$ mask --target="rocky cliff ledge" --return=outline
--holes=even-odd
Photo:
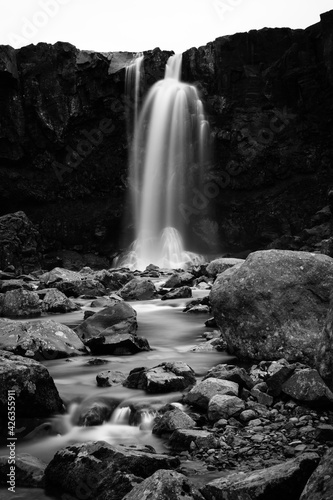
[[[328,204],[328,190],[333,184],[332,114],[333,110],[333,11],[322,15],[319,23],[304,30],[266,29],[222,37],[198,49],[192,48],[183,54],[183,80],[197,83],[211,124],[214,141],[212,162],[206,167],[203,186],[190,197],[183,215],[197,236],[198,245],[204,252],[213,241],[213,250],[238,252],[271,246],[303,248],[304,233],[316,212]],[[54,45],[40,44],[16,50],[8,46],[0,46],[0,87],[1,91],[0,146],[0,215],[22,209],[38,228],[44,239],[45,250],[72,248],[86,251],[97,250],[109,255],[117,251],[126,196],[127,159],[128,154],[126,128],[125,68],[133,53],[98,53],[82,51],[67,43],[60,42]],[[170,53],[156,49],[145,53],[143,94],[156,81],[163,77],[165,64]],[[321,239],[329,236],[326,225],[320,233]]]

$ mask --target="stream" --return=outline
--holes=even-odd
[[[210,368],[217,364],[230,362],[235,359],[225,352],[210,351],[192,352],[193,347],[204,341],[203,333],[212,330],[203,324],[210,317],[206,314],[187,314],[182,311],[189,299],[169,300],[164,301],[156,300],[129,302],[137,312],[138,326],[137,334],[148,339],[152,351],[143,352],[130,356],[98,356],[105,364],[93,365],[88,363],[94,356],[86,356],[48,361],[44,362],[54,380],[60,395],[68,409],[64,415],[58,415],[41,422],[38,426],[22,439],[17,441],[16,453],[28,453],[48,463],[53,457],[57,450],[74,443],[95,440],[103,440],[111,444],[145,444],[153,446],[157,452],[168,452],[164,440],[152,434],[151,430],[154,418],[158,409],[168,402],[178,402],[182,393],[172,393],[160,395],[147,395],[144,391],[126,388],[121,385],[105,388],[96,387],[96,375],[103,370],[119,370],[127,376],[131,369],[138,367],[152,367],[166,361],[185,361],[194,371],[199,380]],[[109,421],[94,427],[83,427],[77,425],[79,415],[96,403],[108,404],[116,400],[118,404]],[[90,308],[90,301],[82,301],[82,309],[78,312],[48,316],[42,319],[52,319],[73,328],[82,321],[83,311]],[[41,490],[17,489],[15,494],[6,492],[4,497],[0,494],[0,498],[6,498],[25,500],[35,499],[40,500],[48,498]],[[134,425],[129,424],[130,406],[137,406],[146,410],[141,412],[141,420]],[[193,290],[193,298],[201,298],[208,294],[208,291]],[[0,448],[0,455],[7,455],[6,448]]]

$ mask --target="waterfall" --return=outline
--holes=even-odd
[[[180,214],[180,205],[184,201],[190,168],[194,169],[205,163],[209,139],[209,124],[205,117],[202,103],[195,86],[181,82],[180,78],[182,61],[182,54],[170,56],[166,66],[164,79],[156,83],[149,91],[137,120],[134,133],[130,165],[130,181],[136,237],[129,250],[119,264],[142,270],[151,263],[163,268],[178,268],[189,262],[199,263],[202,259],[196,254],[185,251],[182,236],[185,222]]]
[[[125,92],[127,104],[127,124],[128,140],[130,143],[131,136],[137,125],[138,117],[138,111],[140,92],[140,86],[142,69],[142,65],[144,58],[143,53],[137,53],[133,61],[126,67],[125,84]]]

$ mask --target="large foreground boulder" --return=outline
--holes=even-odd
[[[87,351],[84,345],[75,332],[66,326],[50,320],[36,320],[24,322],[5,319],[0,319],[0,349],[12,352],[14,354],[31,358],[40,361],[59,358],[63,358],[85,354]]]
[[[305,453],[296,458],[281,464],[247,473],[236,473],[214,480],[206,485],[200,490],[206,500],[245,500],[249,499],[254,500],[294,500],[298,499],[307,481],[319,462],[319,456],[314,453]]]
[[[333,259],[325,255],[302,252],[275,250],[253,252],[240,267],[231,273],[227,271],[218,276],[213,286],[210,296],[213,313],[227,343],[229,351],[241,358],[247,358],[255,360],[272,360],[284,357],[289,361],[299,361],[314,365],[316,350],[328,309],[330,292],[333,287]]]
[[[121,355],[134,354],[141,351],[149,351],[150,349],[148,341],[142,337],[136,335],[137,326],[136,311],[127,303],[123,301],[117,302],[113,305],[105,308],[89,317],[82,323],[75,330],[86,346],[95,354],[112,354]]]
[[[45,366],[34,360],[29,359],[14,355],[5,351],[0,351],[0,415],[7,415],[8,407],[8,390],[15,390],[15,400],[16,418],[25,417],[25,418],[34,417],[42,418],[57,413],[61,413],[64,408],[53,380]]]
[[[180,463],[179,458],[158,454],[150,447],[138,446],[120,446],[116,447],[101,441],[73,445],[58,451],[46,469],[45,473],[46,487],[52,490],[56,489],[70,494],[79,499],[85,490],[85,498],[90,498],[96,500],[121,500],[134,486],[160,469],[176,469]]]
[[[159,470],[140,484],[134,487],[132,491],[125,496],[122,500],[180,500],[203,500],[202,496],[195,486],[191,482],[187,477],[174,471],[166,470]]]
[[[28,272],[40,268],[40,261],[41,257],[40,248],[40,234],[24,212],[20,211],[19,212],[8,214],[0,217],[0,269],[5,269],[9,266],[14,266],[17,273]]]

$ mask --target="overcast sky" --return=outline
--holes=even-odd
[[[333,9],[333,0],[0,0],[0,44],[8,44],[17,48],[31,43],[67,41],[82,49],[101,51],[126,51],[137,52],[152,49],[156,47],[181,53],[191,47],[203,45],[219,36],[268,27],[281,27],[304,28],[320,21],[320,13]]]

